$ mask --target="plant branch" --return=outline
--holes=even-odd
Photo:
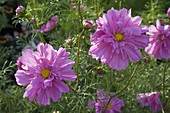
[[[115,93],[115,95],[111,96],[108,101],[102,113],[105,113],[106,110],[108,105],[109,105],[110,102],[112,98],[124,91],[129,85],[131,82],[136,72],[139,65],[139,61],[138,63],[134,69],[128,82],[125,87],[122,88],[122,89]]]

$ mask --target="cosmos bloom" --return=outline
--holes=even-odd
[[[88,103],[88,107],[90,108],[94,108],[96,109],[96,113],[101,113],[104,109],[107,104],[108,101],[110,97],[108,93],[103,91],[104,90],[98,89],[97,92],[97,101],[89,101]],[[119,113],[122,111],[120,110],[123,105],[124,107],[124,102],[122,100],[115,97],[113,97],[107,107],[105,113]],[[109,94],[113,96],[115,94],[111,93]]]
[[[50,31],[55,28],[56,24],[57,24],[58,20],[55,16],[52,16],[51,19],[52,20],[50,20],[45,24],[42,25],[40,31],[42,33]]]
[[[15,9],[16,15],[20,15],[20,13],[24,10],[26,9],[22,6],[18,6],[16,10]]]
[[[167,15],[170,19],[170,6],[167,11]]]
[[[154,92],[150,93],[142,93],[137,95],[137,99],[142,105],[142,107],[147,106],[149,106],[151,111],[156,112],[162,109],[163,107],[163,106],[159,99],[159,93],[157,92]]]
[[[169,25],[161,26],[161,21],[159,20],[156,21],[156,26],[152,25],[149,28],[149,34],[151,35],[149,40],[150,42],[148,46],[148,47],[145,48],[145,50],[148,54],[152,54],[153,56],[154,57],[158,59],[166,58],[170,58],[170,27]]]
[[[67,59],[70,54],[63,48],[59,48],[59,50],[58,51],[54,50],[52,46],[48,44],[46,44],[40,43],[37,47],[37,51],[33,51],[29,49],[23,51],[21,57],[19,57],[17,61],[18,69],[15,75],[16,79],[18,85],[24,86],[28,84],[28,85],[24,94],[23,97],[28,97],[31,102],[37,98],[38,100],[38,104],[49,105],[50,103],[50,99],[51,97],[54,102],[58,101],[58,99],[62,97],[62,92],[69,92],[69,87],[64,82],[64,80],[69,81],[73,81],[77,78],[73,70],[71,69],[73,64],[75,63],[74,61]]]
[[[90,47],[89,54],[90,55],[97,60],[100,59],[103,64],[108,64],[112,69],[121,70],[125,69],[127,66],[130,60],[131,62],[135,62],[139,61],[141,57],[141,53],[139,49],[142,48],[146,47],[148,45],[149,39],[146,33],[148,31],[146,27],[144,26],[140,26],[142,20],[143,19],[138,16],[134,17],[131,17],[131,10],[128,10],[124,8],[118,11],[113,8],[112,8],[105,14],[103,14],[103,17],[99,17],[99,18],[96,22],[98,26],[95,32],[91,38],[91,42],[92,46]]]

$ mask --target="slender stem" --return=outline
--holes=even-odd
[[[111,96],[108,101],[102,113],[105,113],[106,110],[108,105],[109,105],[110,102],[112,98],[121,93],[128,87],[132,80],[136,72],[139,65],[139,61],[138,63],[133,71],[129,80],[125,87],[122,88],[122,89],[115,93],[115,95]]]
[[[105,76],[106,82],[107,90],[110,95],[109,81],[109,79],[107,75]]]
[[[165,100],[165,88],[166,76],[165,78],[166,74],[167,66],[167,61],[164,66],[163,81],[162,87],[163,89],[163,103]]]
[[[78,94],[78,93],[73,87],[68,84],[67,84],[70,89],[76,94]]]
[[[77,52],[76,65],[76,72],[77,78],[77,82],[79,82],[79,74],[78,70],[79,66],[79,62],[80,48],[81,39],[83,32],[84,34],[84,28],[78,37],[78,48]]]
[[[41,34],[43,33],[38,32],[38,35],[42,43],[43,41],[44,45],[46,42],[43,35]]]
[[[157,88],[161,86],[163,86],[163,82],[159,83],[158,84],[158,85],[154,86]],[[166,83],[168,80],[169,79],[165,79],[164,83]]]
[[[44,38],[43,34],[38,31],[37,30],[38,33],[38,35],[42,43],[43,41],[44,45],[46,42]],[[37,20],[38,19],[34,18],[34,27],[37,29],[38,29]],[[36,0],[34,0],[33,4],[34,3],[34,4],[33,7],[34,5],[34,9],[37,5]],[[36,9],[35,13],[37,16],[38,18],[38,13]],[[35,17],[36,17],[36,16],[35,15]]]
[[[82,28],[83,27],[83,23],[81,22],[83,22],[83,18],[81,12],[81,5],[80,0],[78,2],[78,11],[80,20],[80,24]]]
[[[122,0],[120,0],[119,3],[119,11],[121,9],[122,5]]]

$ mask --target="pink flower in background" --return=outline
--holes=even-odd
[[[97,102],[94,101],[89,101],[88,104],[89,109],[90,108],[94,108],[95,107],[95,103]]]
[[[73,9],[79,8],[77,7],[79,6],[75,6],[77,5],[73,2],[71,2],[71,5]],[[87,6],[81,5],[80,6],[80,10],[86,10],[87,8]]]
[[[40,43],[37,47],[37,51],[33,51],[29,49],[23,51],[21,57],[19,57],[17,61],[18,69],[15,75],[16,79],[18,85],[24,86],[28,84],[28,85],[25,92],[23,97],[28,97],[30,101],[35,100],[37,97],[38,101],[38,104],[49,105],[50,103],[50,99],[51,97],[54,102],[58,101],[58,99],[62,97],[62,92],[69,92],[69,87],[62,81],[64,80],[69,81],[73,81],[77,78],[72,68],[73,63],[74,65],[74,61],[68,59],[69,53],[64,48],[60,48],[58,51],[54,50],[52,46],[48,44],[46,44]]]
[[[166,58],[170,58],[170,27],[169,25],[161,26],[161,21],[159,20],[156,21],[156,26],[152,25],[149,28],[149,34],[151,35],[149,40],[150,42],[148,46],[148,47],[145,48],[145,50],[148,54],[152,54],[153,56],[154,57],[158,59]]]
[[[151,93],[142,93],[137,95],[137,100],[141,103],[143,107],[145,106],[149,106],[151,111],[156,112],[162,109],[163,107],[162,103],[160,101],[159,97],[159,93],[157,92],[153,92]]]
[[[22,6],[18,6],[16,10],[15,9],[16,15],[20,15],[20,13],[24,10],[26,9]]]
[[[76,7],[75,3],[72,2],[71,5],[74,10]]]
[[[80,8],[82,10],[86,10],[87,8],[87,6],[81,5]]]
[[[56,24],[57,24],[58,20],[55,16],[52,16],[51,19],[52,20],[50,20],[45,24],[42,25],[40,31],[41,32],[43,33],[46,32],[50,31],[55,28]]]
[[[104,90],[98,89],[97,92],[97,99],[96,103],[95,101],[89,101],[88,103],[88,107],[90,108],[94,108],[96,109],[96,113],[101,113],[104,109],[107,104],[108,101],[110,97],[108,93],[103,91]],[[106,109],[106,112],[104,113],[119,113],[122,111],[120,110],[123,105],[124,107],[124,102],[122,100],[115,97],[113,97],[108,105]],[[109,94],[113,96],[115,94],[111,93]]]
[[[167,11],[167,15],[170,19],[170,6]]]
[[[149,94],[147,93],[141,93],[137,95],[137,99],[142,105],[142,107],[148,106],[149,105],[148,98]]]
[[[121,70],[125,69],[128,65],[130,59],[131,62],[136,62],[140,60],[141,56],[141,53],[139,49],[148,46],[149,41],[149,37],[146,34],[147,30],[148,31],[146,27],[142,26],[140,26],[142,20],[143,19],[138,16],[134,17],[131,17],[131,10],[128,10],[124,8],[118,11],[113,8],[110,10],[105,14],[103,14],[103,17],[99,17],[99,18],[96,22],[98,26],[96,30],[96,31],[91,38],[91,42],[92,46],[90,47],[89,54],[90,55],[97,60],[100,59],[103,64],[108,64],[112,69]]]

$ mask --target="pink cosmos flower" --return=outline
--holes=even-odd
[[[50,99],[51,97],[54,102],[58,101],[58,99],[62,97],[62,92],[69,92],[69,88],[64,82],[64,80],[69,81],[73,81],[77,78],[74,72],[71,68],[74,63],[74,61],[67,59],[70,54],[63,48],[59,48],[59,50],[58,51],[54,50],[52,46],[48,44],[46,44],[40,43],[37,47],[37,51],[33,51],[29,49],[23,51],[21,57],[19,57],[17,61],[18,69],[15,75],[16,79],[18,85],[24,86],[28,84],[28,85],[24,94],[23,97],[28,97],[31,102],[37,98],[38,100],[38,104],[49,105],[50,103]]]
[[[40,31],[41,32],[43,33],[46,32],[50,31],[55,28],[56,24],[57,24],[58,20],[55,16],[52,16],[51,19],[52,20],[50,20],[45,24],[42,25]]]
[[[167,15],[170,19],[170,6],[167,11]]]
[[[108,93],[103,91],[104,90],[98,89],[97,92],[97,99],[96,103],[95,101],[89,101],[88,103],[88,107],[90,108],[94,108],[96,109],[96,113],[101,113],[104,109],[107,104],[108,101],[110,97]],[[120,110],[123,105],[124,107],[124,102],[122,100],[115,97],[113,97],[108,105],[107,109],[106,109],[105,113],[119,113],[122,111]],[[109,94],[113,96],[115,94],[111,93]]]
[[[144,93],[146,94],[142,93],[137,95],[137,100],[141,103],[143,107],[145,106],[149,106],[151,111],[156,112],[162,109],[163,107],[163,106],[159,99],[159,93],[157,92],[154,92],[150,93]]]
[[[20,15],[20,13],[24,10],[26,9],[22,6],[18,6],[16,10],[15,9],[16,15]]]
[[[131,10],[128,10],[124,8],[118,11],[113,8],[110,10],[96,21],[96,22],[98,26],[96,30],[96,31],[91,38],[91,42],[92,46],[90,47],[89,54],[90,55],[97,60],[100,59],[103,64],[108,64],[112,69],[121,70],[125,69],[130,61],[133,62],[139,61],[141,57],[141,53],[139,49],[142,48],[146,47],[148,45],[149,39],[147,35],[146,36],[147,28],[143,26],[138,26],[140,25],[142,20],[143,19],[138,16],[134,17],[131,17]]]
[[[147,93],[141,93],[137,95],[137,99],[142,105],[142,107],[148,106],[149,104],[148,100],[149,94]]]
[[[169,25],[161,26],[161,21],[157,20],[156,23],[156,27],[152,25],[149,27],[149,31],[150,35],[151,35],[149,40],[150,42],[148,46],[148,47],[145,48],[145,50],[148,54],[152,54],[153,56],[154,57],[158,59],[166,58],[170,58],[170,27]]]

